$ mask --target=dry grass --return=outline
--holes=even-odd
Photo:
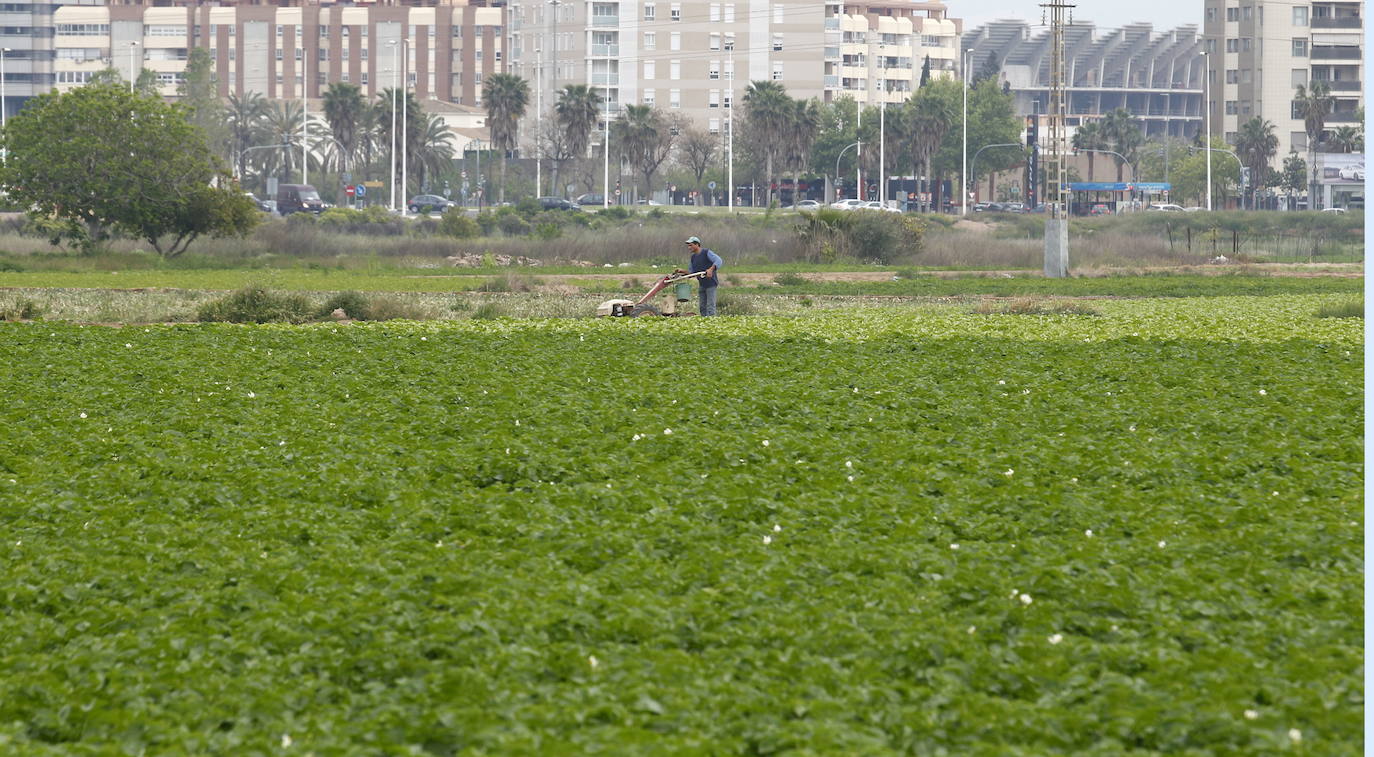
[[[1094,316],[1101,315],[1100,311],[1088,305],[1076,301],[1047,298],[1019,298],[1010,301],[986,300],[974,308],[973,312],[979,314],[1014,315],[1083,315]]]

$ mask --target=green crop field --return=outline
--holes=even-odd
[[[777,317],[670,320],[513,320],[289,326],[179,325],[116,328],[35,322],[0,325],[0,753],[16,755],[494,754],[1355,755],[1362,752],[1362,320],[1314,317],[1345,295],[1272,296],[1102,301],[1094,315],[982,315],[954,306],[889,307]]]

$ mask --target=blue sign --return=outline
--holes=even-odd
[[[1135,190],[1145,192],[1164,192],[1171,191],[1171,183],[1165,182],[1138,182],[1131,185]]]
[[[366,188],[363,184],[358,184],[355,189],[355,195],[360,198],[366,196]]]
[[[1073,182],[1068,185],[1072,191],[1128,191],[1129,185],[1122,182]]]
[[[717,186],[716,182],[712,181],[709,181],[711,182],[708,182],[708,188],[714,190]]]

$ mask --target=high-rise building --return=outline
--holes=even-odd
[[[1257,116],[1274,124],[1279,142],[1275,168],[1292,149],[1305,154],[1309,145],[1304,123],[1294,99],[1298,87],[1324,81],[1334,99],[1332,112],[1326,120],[1327,129],[1357,125],[1357,112],[1363,105],[1363,0],[1344,2],[1296,2],[1289,0],[1204,0],[1204,30],[1210,66],[1210,101],[1212,132],[1234,143],[1241,124]]]
[[[14,115],[28,98],[50,91],[54,82],[53,13],[58,4],[50,0],[14,0],[0,4],[0,46],[3,50],[4,109],[9,116]]]

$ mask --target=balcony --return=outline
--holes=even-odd
[[[824,49],[824,60],[840,60],[841,54],[838,46],[826,46]]]
[[[837,88],[840,86],[840,77],[836,75],[824,75],[824,87],[828,89]]]
[[[1332,112],[1326,119],[1326,124],[1351,124],[1359,122],[1357,111],[1340,111]]]
[[[619,57],[619,48],[618,44],[592,44],[590,47],[590,57]]]
[[[840,30],[840,19],[836,17],[832,17],[824,19],[824,30]]]
[[[1340,81],[1328,81],[1324,82],[1332,92],[1358,92],[1362,90],[1362,86],[1361,82],[1354,80],[1342,80]]]
[[[618,72],[604,73],[606,72],[593,72],[591,75],[591,83],[594,85],[618,85],[619,81]]]
[[[619,27],[619,18],[618,14],[610,15],[595,14],[590,17],[591,21],[591,26],[598,27]]]
[[[1340,17],[1315,17],[1310,20],[1312,29],[1355,29],[1357,30],[1362,28],[1362,19],[1358,16],[1342,16]]]
[[[1362,55],[1360,46],[1314,46],[1311,50],[1311,60],[1362,60]]]

